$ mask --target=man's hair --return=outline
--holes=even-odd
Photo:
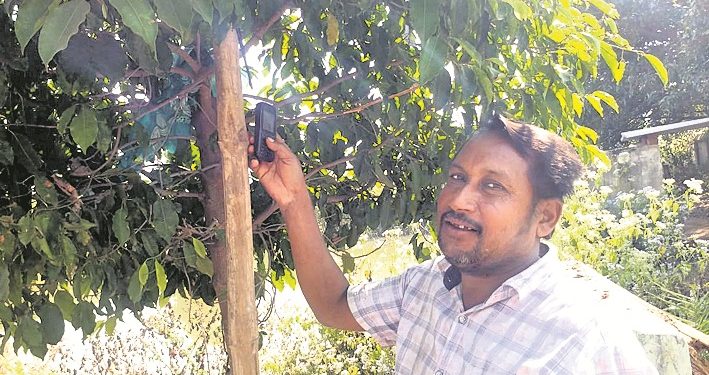
[[[535,201],[542,199],[557,198],[562,200],[573,192],[573,183],[579,176],[582,170],[582,165],[578,155],[573,146],[567,141],[555,134],[539,127],[510,120],[495,114],[482,124],[478,134],[492,133],[502,137],[514,148],[516,152],[528,162],[528,169],[527,173],[532,187]]]

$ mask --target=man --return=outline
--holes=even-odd
[[[446,184],[438,198],[436,219],[442,256],[409,269],[404,274],[376,283],[369,283],[350,288],[346,279],[330,255],[319,231],[299,161],[281,139],[266,142],[277,156],[273,163],[261,163],[252,159],[250,166],[281,210],[287,226],[299,282],[307,301],[322,324],[336,328],[368,332],[384,345],[397,345],[396,370],[399,374],[655,374],[633,333],[618,327],[590,306],[582,291],[568,289],[565,275],[553,247],[539,240],[550,236],[562,212],[563,198],[571,193],[582,166],[572,146],[560,137],[543,129],[495,117],[468,140],[453,161]]]

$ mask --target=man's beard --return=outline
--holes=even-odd
[[[472,248],[466,249],[447,249],[443,238],[439,237],[439,246],[444,256],[448,262],[462,273],[473,274],[479,274],[481,270],[482,260],[481,254],[482,250],[480,244],[475,244]]]
[[[442,214],[439,225],[444,225],[444,221],[447,216],[451,216],[456,219],[465,222],[465,225],[470,226],[476,229],[478,237],[477,241],[468,248],[450,248],[446,245],[444,237],[441,233],[438,238],[439,248],[448,262],[462,273],[477,276],[494,274],[502,265],[498,263],[487,264],[485,257],[486,250],[483,244],[484,242],[483,237],[485,232],[482,225],[477,221],[472,219],[461,213],[450,211]],[[523,233],[529,226],[534,217],[535,209],[533,208],[529,210],[524,222],[513,236],[513,238]]]
[[[475,228],[479,237],[477,242],[471,248],[465,249],[457,248],[451,249],[447,246],[443,235],[438,236],[438,244],[444,256],[452,266],[456,268],[462,273],[478,274],[480,270],[482,262],[482,243],[483,228],[478,222],[467,217],[466,215],[451,211],[442,214],[440,226],[442,226],[446,217],[452,217],[465,223],[465,225]]]

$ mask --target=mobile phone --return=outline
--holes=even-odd
[[[273,151],[269,149],[266,143],[267,138],[276,139],[276,130],[277,126],[276,122],[277,118],[276,114],[276,110],[272,105],[262,102],[257,104],[255,112],[255,140],[254,145],[256,158],[260,161],[272,162],[275,157]]]

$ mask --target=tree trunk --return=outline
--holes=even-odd
[[[234,28],[230,28],[223,40],[219,41],[215,47],[217,94],[217,118],[218,142],[222,160],[222,173],[224,216],[223,226],[225,230],[226,244],[223,259],[217,259],[226,269],[226,275],[222,274],[217,277],[219,284],[226,282],[226,302],[228,309],[222,311],[225,342],[231,369],[233,374],[258,374],[257,350],[258,346],[257,314],[255,302],[253,258],[252,225],[247,157],[248,137],[244,114],[239,57],[240,53]],[[216,292],[221,293],[222,284]]]

